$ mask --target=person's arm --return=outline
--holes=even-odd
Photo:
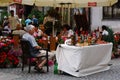
[[[37,49],[41,49],[41,48],[37,43],[35,39],[36,38],[29,38],[29,40],[32,46]]]
[[[36,49],[41,49],[41,47],[39,46],[35,46]]]
[[[18,23],[20,24],[21,23],[17,15],[15,17]]]
[[[47,17],[44,17],[43,24],[44,26],[47,21]]]

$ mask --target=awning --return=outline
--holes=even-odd
[[[71,8],[82,7],[90,7],[103,6],[110,6],[117,2],[119,0],[22,0],[22,4],[31,5],[33,5],[35,3],[36,6],[48,6],[57,7],[61,7],[62,3],[64,6],[68,6],[66,5],[69,4]]]
[[[33,5],[35,3],[36,6],[46,6],[57,7],[61,7],[61,5],[64,5],[64,7],[68,7],[68,4],[71,8],[84,7],[89,7],[104,6],[110,6],[117,2],[119,0],[0,0],[0,6],[7,6],[13,3],[19,3],[27,5]]]
[[[14,3],[22,3],[22,0],[0,0],[0,6],[5,7],[3,6],[7,6]]]

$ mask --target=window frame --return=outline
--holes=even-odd
[[[107,7],[103,7],[103,20],[120,20],[120,8],[118,7],[116,6],[118,5],[115,5],[111,6],[108,7],[107,5]],[[105,15],[105,8],[108,9],[106,11],[107,13],[110,9],[111,7],[111,9],[110,13],[109,13]],[[116,13],[114,13],[114,11],[116,8]],[[118,16],[117,13],[117,11],[118,12]],[[118,11],[119,10],[119,13]],[[110,14],[112,15],[109,15]]]

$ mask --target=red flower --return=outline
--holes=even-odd
[[[63,36],[62,37],[62,38],[64,41],[67,40],[67,37]]]
[[[0,53],[0,64],[4,64],[2,63],[13,65],[18,65],[19,63],[19,59],[15,56],[12,54],[8,54],[10,53],[6,54],[5,52],[1,52],[3,53]]]
[[[11,40],[8,42],[13,43],[14,43],[14,40]]]
[[[116,33],[114,36],[114,39],[117,43],[120,39],[120,38],[119,34]]]
[[[4,63],[5,59],[6,59],[7,55],[5,52],[1,52],[3,53],[0,53],[0,64],[3,63]]]
[[[38,43],[43,43],[43,41],[44,40],[40,39],[39,38]]]

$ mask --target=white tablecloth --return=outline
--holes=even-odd
[[[110,65],[109,67],[108,65],[111,59],[112,47],[113,46],[112,43],[107,43],[109,44],[103,44],[95,45],[80,47],[74,46],[70,46],[63,44],[59,45],[57,48],[56,53],[56,57],[58,64],[58,69],[65,72],[77,77],[85,76],[88,75],[99,72],[104,71],[110,69]]]

